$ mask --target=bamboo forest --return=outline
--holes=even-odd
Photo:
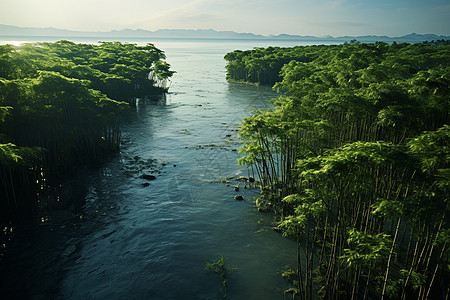
[[[250,173],[260,180],[261,196],[255,201],[259,211],[274,211],[276,218],[275,230],[297,242],[297,265],[283,271],[283,277],[292,282],[293,287],[285,292],[296,299],[315,299],[316,294],[325,299],[450,299],[450,230],[449,226],[450,164],[450,47],[444,43],[402,44],[380,42],[368,44],[354,41],[339,45],[317,45],[286,48],[272,47],[242,51],[238,50],[226,54],[228,80],[273,86],[280,96],[273,100],[273,107],[256,111],[241,123],[240,136],[244,141],[239,163],[248,167]]]
[[[117,42],[105,42],[98,45],[78,44],[68,41],[60,41],[53,43],[36,43],[19,46],[4,45],[0,47],[0,193],[0,218],[6,219],[20,213],[32,210],[32,195],[45,185],[45,181],[50,177],[69,171],[81,165],[97,162],[118,150],[121,136],[121,121],[137,98],[149,97],[164,94],[167,90],[166,82],[173,73],[164,59],[164,53],[153,45],[139,46]]]
[[[361,43],[355,40],[343,44],[253,47],[241,50],[225,43],[177,42],[179,47],[164,52],[151,43],[139,44],[117,42],[79,43],[63,41],[0,45],[0,226],[0,260],[2,289],[19,299],[210,299],[226,299],[425,300],[450,298],[450,46],[448,41],[413,43]],[[52,203],[41,215],[36,213],[41,193]],[[56,206],[63,197],[80,203]],[[79,172],[83,168],[94,168],[92,172]],[[22,221],[34,218],[36,223]]]

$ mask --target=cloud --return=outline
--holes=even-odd
[[[224,12],[229,11],[232,6],[242,2],[241,0],[229,1],[225,1],[221,0],[217,1],[209,0],[193,0],[178,7],[158,12],[147,18],[142,19],[129,24],[132,27],[140,27],[155,30],[153,29],[168,28],[209,28],[214,27],[214,24],[220,24],[225,23],[230,20]]]

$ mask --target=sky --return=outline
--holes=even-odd
[[[0,0],[0,24],[28,27],[52,27],[62,29],[89,31],[103,31],[118,30],[127,28],[151,30],[164,29],[213,29],[219,31],[247,32],[265,35],[286,33],[290,34],[319,36],[370,35],[385,35],[393,37],[404,35],[414,32],[420,34],[431,33],[450,36],[450,0],[301,0],[129,0]]]

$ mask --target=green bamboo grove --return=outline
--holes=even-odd
[[[284,275],[294,283],[295,288],[289,290],[299,299],[312,299],[317,295],[330,299],[450,299],[450,251],[449,202],[450,188],[450,46],[445,44],[372,44],[349,43],[341,45],[296,47],[292,48],[257,48],[247,51],[234,51],[226,55],[228,79],[274,85],[281,96],[273,101],[275,108],[259,111],[243,120],[239,133],[245,144],[240,151],[244,155],[238,162],[247,166],[260,181],[262,196],[255,202],[260,210],[272,209],[278,218],[276,229],[298,241],[298,265]]]
[[[164,53],[151,44],[144,46],[114,42],[104,42],[97,45],[77,44],[66,40],[53,43],[34,43],[16,47],[9,45],[0,45],[0,218],[9,218],[18,212],[30,209],[37,181],[41,186],[46,177],[68,171],[76,166],[94,163],[118,150],[121,137],[121,121],[137,98],[151,97],[164,94],[168,88],[168,81],[174,72],[166,62]]]

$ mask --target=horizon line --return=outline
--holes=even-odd
[[[159,31],[207,31],[221,33],[233,33],[243,35],[253,35],[257,37],[261,37],[268,38],[282,36],[284,35],[296,37],[330,38],[337,39],[337,38],[356,37],[376,37],[399,38],[411,35],[434,35],[438,37],[450,37],[449,35],[433,33],[422,33],[412,32],[401,35],[396,36],[392,36],[377,34],[351,35],[348,34],[344,35],[335,35],[335,36],[327,34],[321,36],[297,34],[285,33],[263,35],[265,34],[258,34],[250,32],[239,32],[231,30],[218,30],[211,28],[206,29],[202,28],[191,29],[185,28],[162,28],[154,30],[151,30],[139,28],[135,29],[127,28],[107,30],[75,30],[62,28],[50,27],[27,27],[14,25],[4,24],[0,24],[0,26],[4,26],[22,29],[45,30],[57,30],[73,32],[88,33],[113,33],[123,31],[142,31],[150,33],[155,33]],[[0,35],[9,36],[9,35],[0,33]]]

